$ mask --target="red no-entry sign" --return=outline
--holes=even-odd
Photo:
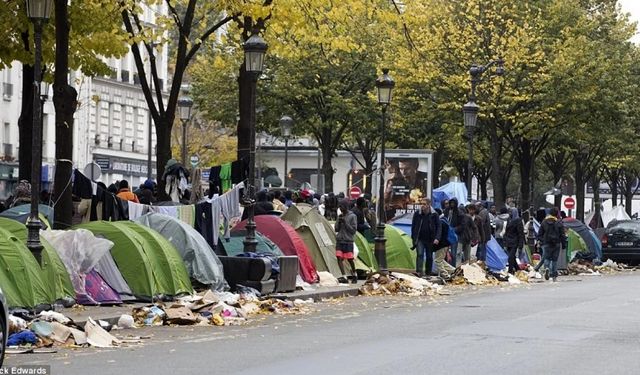
[[[565,208],[570,210],[575,208],[576,203],[574,198],[570,197],[567,197],[564,202],[564,204]]]
[[[356,199],[360,197],[362,193],[362,191],[358,186],[354,186],[350,188],[349,193],[351,199]]]

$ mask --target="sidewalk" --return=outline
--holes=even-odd
[[[136,303],[125,303],[121,305],[113,306],[84,306],[80,308],[73,308],[65,309],[60,312],[71,319],[82,326],[90,317],[95,320],[103,320],[115,325],[122,314],[131,314],[134,308],[150,305],[147,303]],[[343,284],[339,286],[331,287],[319,287],[312,290],[298,290],[293,292],[272,294],[266,297],[288,300],[302,299],[303,300],[312,299],[316,302],[326,299],[359,295],[359,289],[365,281],[361,280],[356,284]]]

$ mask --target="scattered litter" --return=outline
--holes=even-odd
[[[413,296],[432,295],[438,292],[443,286],[435,284],[423,279],[411,275],[394,272],[388,275],[383,275],[379,273],[373,273],[360,289],[360,293],[364,295],[392,295],[396,294]]]
[[[27,321],[19,317],[13,315],[9,315],[9,334],[16,333],[17,333],[27,328]]]
[[[330,273],[325,271],[319,271],[321,272],[317,272],[319,277],[319,281],[318,285],[321,287],[332,287],[339,286],[340,284],[337,278]]]
[[[109,348],[120,343],[118,339],[110,334],[105,330],[95,321],[89,317],[85,325],[85,330],[87,337],[87,342],[92,346],[102,348]]]
[[[42,311],[39,315],[41,319],[51,322],[55,321],[62,324],[68,324],[71,320],[67,317],[60,313],[55,311]]]
[[[135,328],[135,322],[133,316],[132,316],[128,314],[122,314],[118,320],[117,324],[118,328],[123,329]]]
[[[471,285],[480,285],[484,284],[488,281],[486,277],[486,272],[479,265],[475,264],[467,264],[460,266],[462,273],[463,278]]]

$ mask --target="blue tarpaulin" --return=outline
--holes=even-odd
[[[487,268],[491,271],[498,272],[503,270],[507,266],[508,262],[508,255],[498,243],[493,236],[492,236],[486,247],[486,264]]]
[[[459,204],[467,204],[467,195],[468,191],[464,183],[460,182],[450,182],[436,189],[434,189],[432,194],[433,206],[435,208],[440,208],[441,200],[456,198]]]

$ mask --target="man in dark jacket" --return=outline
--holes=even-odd
[[[516,258],[516,253],[524,247],[524,226],[521,219],[519,217],[517,208],[511,208],[509,216],[509,220],[506,224],[505,232],[503,237],[503,241],[509,256],[508,260],[509,268],[508,272],[514,274],[518,269]]]
[[[438,215],[431,209],[431,199],[424,199],[421,203],[421,207],[419,211],[415,212],[412,221],[412,236],[413,246],[417,249],[416,256],[416,272],[420,278],[424,275],[430,275],[432,270],[434,245],[438,245],[442,228]],[[426,272],[423,272],[425,265],[425,257],[426,259]]]
[[[486,245],[491,238],[491,221],[490,217],[489,212],[484,206],[482,202],[478,201],[476,204],[478,211],[477,217],[480,219],[478,227],[478,230],[480,237],[476,254],[477,260],[485,262],[486,260]]]
[[[562,244],[566,242],[566,236],[564,226],[561,220],[558,219],[559,211],[557,207],[553,207],[550,214],[542,221],[538,235],[538,239],[541,241],[543,248],[545,272],[544,278],[548,281],[550,276],[555,283],[557,279],[558,274],[557,269],[557,262],[560,252]]]
[[[462,209],[458,207],[458,201],[456,198],[452,198],[452,199],[448,201],[443,214],[450,226],[454,229],[459,240],[462,236],[464,217],[465,213]],[[451,264],[455,268],[457,264],[457,260],[458,248],[460,245],[460,251],[463,251],[462,247],[464,246],[460,240],[459,243],[452,243],[450,249],[452,259]],[[469,243],[467,241],[467,246]]]

